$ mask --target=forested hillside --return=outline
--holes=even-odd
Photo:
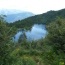
[[[9,25],[14,26],[18,28],[22,28],[27,27],[25,28],[30,27],[34,24],[49,24],[49,23],[54,21],[54,19],[55,21],[57,17],[64,18],[65,18],[65,9],[61,9],[63,10],[55,11],[49,11],[45,13],[38,15],[37,15],[27,18],[26,19],[17,21]]]
[[[17,22],[12,24],[11,27],[7,25],[7,24],[3,17],[1,15],[0,18],[0,65],[65,65],[65,21],[64,14],[65,14],[64,12],[65,10],[61,10],[56,12],[54,11],[50,11],[46,13],[39,16],[40,15],[33,16],[35,17],[28,18],[24,20],[20,21]],[[42,22],[44,24],[49,24],[46,26],[47,28],[48,33],[44,39],[43,38],[39,40],[35,41],[31,41],[31,42],[26,40],[26,39],[25,37],[22,41],[20,38],[18,42],[14,42],[12,37],[14,36],[18,28],[32,27],[30,26],[33,24],[37,23],[41,24],[38,22]],[[45,21],[44,23],[44,19],[46,20],[47,19],[46,23]],[[45,15],[45,18],[43,19],[44,16],[42,15]],[[53,14],[50,13],[55,13]]]

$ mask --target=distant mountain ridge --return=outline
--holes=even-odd
[[[6,15],[15,14],[22,12],[24,11],[12,9],[7,10],[9,9],[1,9],[0,12],[0,14]]]
[[[34,14],[30,12],[25,12],[17,10],[2,10],[1,9],[0,14],[5,15],[6,15],[5,20],[9,23],[10,23],[20,20],[33,16],[34,16]]]
[[[17,21],[9,25],[17,27],[18,28],[30,27],[35,24],[45,24],[45,25],[50,23],[51,22],[52,22],[57,19],[57,17],[65,18],[65,9],[61,9],[63,10],[53,11],[52,10],[42,14],[33,16],[25,19],[23,20]]]
[[[5,20],[10,23],[20,20],[33,16],[34,16],[34,14],[29,12],[24,12],[22,13],[15,14],[7,15],[5,19]]]

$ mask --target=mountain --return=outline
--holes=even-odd
[[[10,10],[6,9],[0,9],[0,14],[5,15],[16,14],[22,12],[24,11],[13,9],[8,9]]]
[[[0,10],[0,14],[5,15],[6,15],[5,20],[9,23],[10,23],[20,20],[24,19],[28,17],[34,16],[34,14],[30,12],[25,12],[17,10]]]
[[[24,13],[12,14],[6,16],[5,20],[10,23],[20,20],[24,19],[31,16],[34,16],[34,14],[29,12],[22,12]]]
[[[65,18],[65,9],[61,9],[63,10],[53,11],[49,11],[45,13],[38,15],[37,15],[27,18],[26,19],[17,21],[9,25],[13,26],[13,25],[18,28],[30,27],[34,24],[45,24],[45,25],[49,24],[49,23],[54,21],[54,19],[55,21],[57,17]]]

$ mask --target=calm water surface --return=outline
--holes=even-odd
[[[38,40],[45,37],[47,33],[47,31],[45,27],[45,25],[40,24],[36,24],[32,26],[31,30],[24,31],[24,32],[26,36],[27,40],[31,41],[34,40]],[[19,38],[22,34],[23,36],[23,31],[18,31],[16,35],[15,34],[15,39],[13,40],[18,41]]]

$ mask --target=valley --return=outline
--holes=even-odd
[[[49,11],[45,13],[37,15],[31,14],[30,12],[22,13],[22,14],[18,12],[18,13],[14,15],[15,14],[11,14],[7,15],[7,19],[1,15],[0,16],[0,65],[65,65],[65,9],[61,9],[63,10],[53,11]]]

